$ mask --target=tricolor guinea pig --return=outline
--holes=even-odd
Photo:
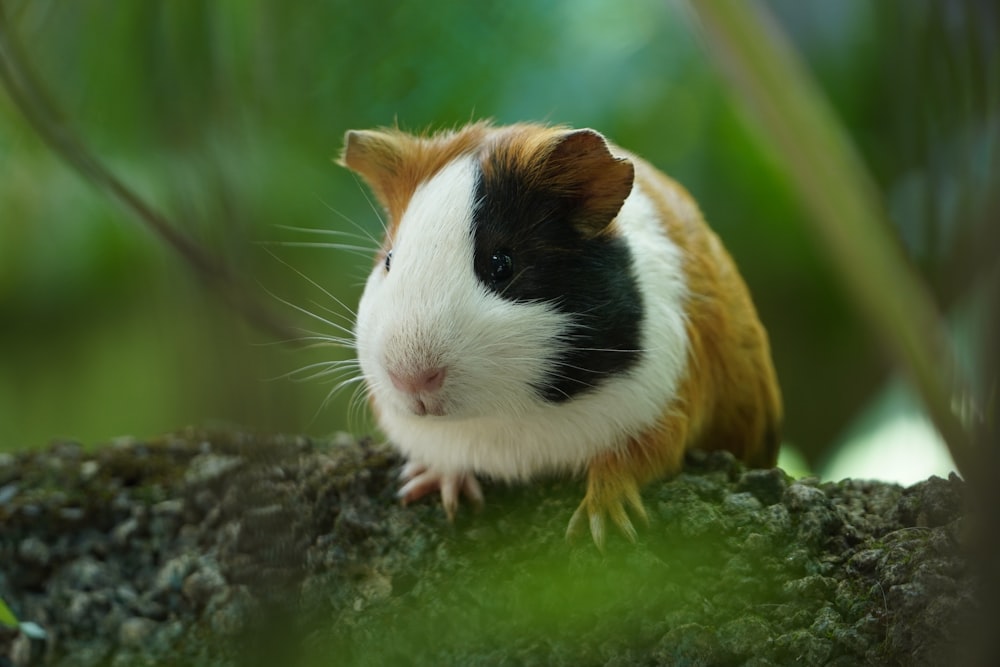
[[[499,127],[479,122],[454,131],[419,137],[394,129],[347,132],[341,163],[362,176],[386,212],[386,236],[359,303],[355,332],[358,358],[377,421],[406,459],[400,496],[407,502],[437,490],[451,519],[462,496],[482,502],[478,476],[519,482],[550,473],[586,473],[587,493],[569,523],[568,535],[588,526],[596,543],[603,546],[609,519],[632,541],[636,534],[629,516],[646,520],[639,490],[643,484],[679,471],[687,448],[726,449],[751,466],[773,466],[778,451],[781,400],[766,333],[735,264],[686,191],[643,160],[609,143],[595,130],[524,124]]]

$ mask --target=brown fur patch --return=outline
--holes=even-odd
[[[581,506],[592,516],[609,516],[631,540],[634,532],[622,508],[627,502],[640,517],[646,515],[636,490],[652,480],[675,474],[681,469],[685,451],[693,447],[727,450],[752,467],[769,467],[775,464],[780,443],[781,399],[765,330],[761,326],[747,288],[727,251],[702,218],[693,200],[681,186],[635,157],[636,180],[658,208],[669,237],[683,250],[685,276],[690,295],[685,307],[689,347],[686,371],[674,401],[665,408],[656,424],[630,439],[623,448],[594,457],[588,465],[587,493]],[[604,536],[594,533],[599,546]]]
[[[682,187],[636,157],[637,176],[663,217],[663,223],[670,237],[683,251],[685,276],[689,293],[685,306],[689,344],[687,369],[675,405],[650,432],[640,436],[642,451],[653,447],[651,440],[657,441],[656,448],[681,448],[726,449],[751,466],[766,467],[775,465],[779,445],[782,414],[780,391],[772,362],[767,334],[760,322],[748,290],[731,257],[715,234],[704,221],[694,201]],[[665,439],[677,436],[676,411],[683,411],[687,422],[683,431],[683,442],[673,443]],[[656,460],[671,461],[673,469],[661,469],[655,476],[671,474],[679,468],[681,457],[667,456]]]

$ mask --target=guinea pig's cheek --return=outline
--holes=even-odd
[[[553,356],[558,347],[558,340],[566,327],[566,318],[555,310],[540,304],[515,304],[490,295],[484,295],[455,323],[453,356],[455,360],[453,382],[447,386],[448,415],[455,418],[492,417],[502,416],[516,419],[539,407],[536,389],[553,369]]]
[[[381,288],[379,277],[373,275],[369,280],[358,306],[355,330],[356,352],[369,395],[376,403],[381,411],[390,408],[386,395],[389,381],[380,361],[384,356],[384,326],[380,322],[386,318],[380,314]]]

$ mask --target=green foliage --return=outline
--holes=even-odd
[[[0,597],[0,626],[8,628],[15,628],[18,626],[19,622],[17,618],[4,600]]]
[[[697,6],[717,54],[733,85],[756,113],[782,159],[803,202],[810,209],[813,225],[829,249],[831,259],[858,307],[913,380],[960,471],[967,475],[973,467],[970,450],[971,438],[952,410],[953,401],[966,390],[964,377],[957,377],[954,353],[943,337],[941,316],[924,285],[907,264],[882,213],[878,191],[852,145],[820,93],[816,91],[781,34],[767,28],[766,15],[747,5],[708,2]]]

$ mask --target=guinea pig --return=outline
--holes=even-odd
[[[688,448],[727,449],[751,467],[774,466],[779,445],[781,400],[766,333],[735,264],[687,191],[643,160],[615,146],[594,130],[526,124],[499,126],[481,121],[453,131],[418,137],[396,129],[348,131],[340,163],[362,176],[386,213],[384,242],[360,299],[355,327],[357,355],[376,419],[386,435],[406,457],[399,494],[405,503],[437,490],[450,520],[462,495],[479,504],[483,495],[476,476],[522,482],[549,473],[586,473],[586,494],[569,523],[567,536],[588,528],[599,548],[604,544],[609,520],[634,542],[636,533],[630,516],[647,521],[639,489],[646,483],[678,472]]]

